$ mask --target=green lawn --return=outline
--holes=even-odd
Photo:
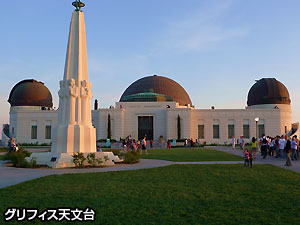
[[[300,214],[300,192],[298,191],[300,183],[300,174],[269,165],[255,165],[252,169],[248,168],[244,169],[241,165],[174,165],[166,167],[131,171],[99,173],[56,175],[41,178],[3,189],[0,189],[0,200],[1,224],[6,207],[17,207],[38,208],[42,210],[52,207],[93,208],[96,212],[96,220],[93,224],[215,224],[294,224],[300,224],[299,218]],[[22,222],[22,224],[33,224],[33,222]]]
[[[3,157],[4,159],[4,155],[0,155],[0,160],[4,160]]]
[[[144,152],[143,154],[143,158],[146,159],[157,159],[173,161],[239,161],[243,159],[241,157],[230,154],[220,151],[212,149],[195,148],[191,149],[181,148],[175,148],[173,149],[148,149],[149,154],[147,156]]]

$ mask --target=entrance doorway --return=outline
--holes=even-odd
[[[153,116],[138,116],[138,139],[141,140],[146,136],[146,139],[149,140],[153,140]]]

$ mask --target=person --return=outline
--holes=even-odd
[[[145,150],[146,154],[148,154],[147,149],[147,143],[146,138],[145,136],[141,143],[142,147],[142,149],[141,153],[142,155],[142,151]]]
[[[13,139],[12,137],[11,146],[11,151],[16,151],[17,147],[15,141],[14,137]]]
[[[252,137],[251,144],[253,154],[253,158],[256,159],[257,144],[257,141],[255,137]]]
[[[250,150],[249,157],[249,161],[251,169],[252,168],[253,154],[253,150]]]
[[[261,147],[261,154],[263,157],[263,159],[265,159],[267,155],[268,146],[268,142],[265,136],[264,135],[262,140]]]
[[[275,143],[275,139],[270,137],[270,145],[269,154],[270,156],[274,156]]]
[[[190,140],[190,146],[191,148],[194,147],[194,142],[192,138]]]
[[[127,144],[126,141],[127,143],[126,139],[123,139],[122,143],[123,147],[123,151],[127,150],[126,149]]]
[[[297,149],[297,144],[295,136],[292,137],[291,146],[291,152],[292,152],[291,156],[291,160],[293,161],[297,159],[297,151],[296,153]]]
[[[240,136],[239,143],[241,150],[245,150],[243,148],[243,141],[242,136]]]
[[[186,140],[185,138],[184,144],[185,148],[187,148],[188,142],[187,138]]]
[[[283,159],[284,157],[283,153],[285,148],[286,142],[286,141],[283,135],[282,135],[280,140],[279,141],[279,150],[280,158]]]
[[[236,140],[234,136],[232,136],[232,149],[234,153],[235,151]]]
[[[150,143],[150,148],[153,148],[153,140],[151,138]]]
[[[133,139],[132,146],[132,150],[135,151],[137,150],[137,146],[136,141],[137,140]]]
[[[137,142],[137,150],[140,150],[141,148],[141,143],[139,139]]]
[[[299,141],[297,137],[297,135],[295,135],[295,140],[297,144],[297,148],[296,153],[297,159],[295,160],[299,160]]]
[[[169,141],[168,139],[167,144],[167,149],[171,149],[170,139]]]
[[[245,148],[245,143],[244,136],[241,137],[241,143],[242,141],[241,146],[242,144],[242,150],[246,149]]]
[[[101,147],[97,145],[97,150],[95,151],[100,152],[102,152],[101,148],[99,148]]]
[[[280,157],[279,156],[279,141],[280,137],[277,135],[275,139],[275,144],[276,154],[276,158]]]
[[[12,150],[11,145],[12,139],[10,138],[8,142],[9,152]]]
[[[285,136],[286,142],[285,148],[284,150],[286,159],[286,163],[285,166],[292,166],[291,157],[290,159],[291,149],[291,142],[287,135]]]
[[[267,152],[270,156],[271,152],[270,154],[271,148],[270,150],[271,137],[268,136],[266,137],[267,141]]]
[[[244,168],[245,168],[247,164],[247,167],[249,167],[249,154],[248,150],[245,149],[244,152]]]

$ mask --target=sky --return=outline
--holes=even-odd
[[[273,77],[280,81],[288,88],[292,104],[292,122],[300,122],[300,94],[299,90],[300,58],[300,0],[184,0],[153,0],[149,1],[133,0],[85,0],[86,7],[82,8],[85,16],[89,71],[89,78],[92,83],[93,99],[98,99],[101,109],[115,104],[128,86],[135,81],[145,76],[157,74],[168,77],[176,81],[184,87],[196,108],[245,108],[248,91],[258,78]],[[7,101],[11,90],[15,84],[24,79],[34,79],[44,82],[52,93],[54,106],[58,107],[58,98],[59,82],[63,77],[69,27],[73,8],[70,0],[49,1],[43,0],[13,0],[1,2],[1,26],[0,73],[1,77],[0,88],[0,124],[9,122],[9,105]]]

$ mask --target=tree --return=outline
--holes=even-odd
[[[178,113],[177,122],[177,133],[178,139],[181,139],[181,119]]]
[[[111,135],[112,137],[111,132],[111,119],[110,114],[108,114],[107,129],[107,139],[111,139]]]

